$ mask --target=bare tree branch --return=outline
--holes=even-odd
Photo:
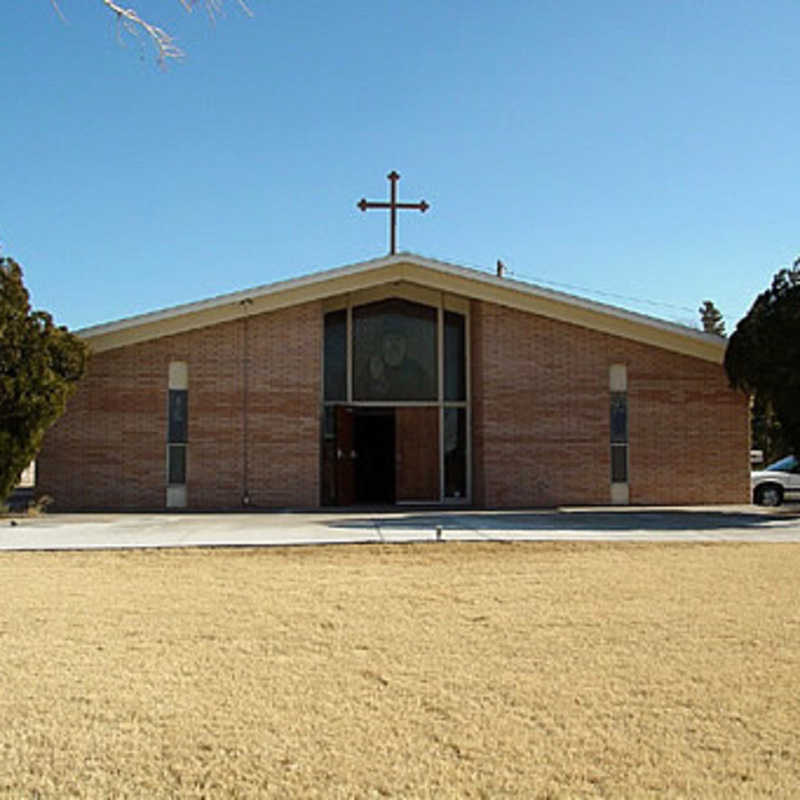
[[[100,0],[103,5],[114,14],[121,29],[133,36],[143,33],[150,39],[157,51],[157,62],[163,66],[167,59],[179,59],[183,57],[184,53],[178,46],[172,35],[161,27],[142,17],[134,7],[126,7],[116,0]],[[203,4],[211,20],[215,20],[223,10],[224,0],[178,0],[187,12],[191,12],[197,4]],[[239,6],[249,17],[253,15],[245,0],[236,0]],[[51,4],[63,21],[66,21],[57,0],[50,0]]]
[[[64,22],[66,22],[66,19],[59,6],[56,0],[51,0],[51,4],[56,12],[62,20]]]
[[[140,31],[144,31],[150,38],[157,50],[159,64],[163,65],[168,58],[180,59],[184,55],[183,51],[176,45],[172,36],[161,28],[141,18],[135,8],[126,8],[120,5],[114,0],[100,0],[104,5],[116,15],[119,26],[135,37]],[[191,6],[186,6],[186,0],[180,0],[189,11]]]

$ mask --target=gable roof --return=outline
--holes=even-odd
[[[409,283],[468,298],[495,303],[717,363],[723,362],[726,339],[680,325],[538,286],[410,253],[400,253],[277,282],[90,327],[76,331],[96,353],[237,319],[294,305],[397,282]]]

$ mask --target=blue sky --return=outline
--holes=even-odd
[[[187,57],[160,71],[148,43],[121,37],[99,0],[59,0],[65,23],[46,0],[4,4],[0,16],[0,168],[0,247],[22,264],[34,304],[75,328],[384,255],[388,247],[386,214],[356,210],[359,198],[385,199],[389,170],[399,171],[401,200],[430,202],[429,213],[403,212],[399,225],[399,249],[491,271],[501,257],[515,276],[678,322],[695,324],[701,300],[714,299],[731,329],[777,270],[800,255],[796,197],[800,191],[800,62],[795,53],[800,7],[795,1],[667,0],[440,2],[429,0],[282,3],[251,0],[252,19],[229,0],[223,17],[213,26],[201,11],[186,15],[177,0],[125,0],[174,34]]]

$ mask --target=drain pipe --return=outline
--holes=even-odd
[[[249,454],[248,407],[249,375],[249,311],[253,301],[248,297],[239,302],[244,311],[243,324],[243,357],[242,362],[243,374],[242,397],[242,461],[243,489],[241,499],[242,507],[250,507],[251,499],[249,491]]]

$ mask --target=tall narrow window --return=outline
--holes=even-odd
[[[444,412],[444,494],[446,498],[461,499],[467,497],[466,453],[467,449],[466,416],[466,408],[445,407]]]
[[[611,480],[615,483],[626,483],[628,479],[627,456],[628,441],[627,406],[627,392],[611,392],[610,415],[611,441]]]
[[[444,311],[444,389],[446,401],[466,401],[466,382],[465,378],[466,370],[465,347],[465,317],[461,314],[449,311]]]
[[[347,394],[347,364],[346,309],[327,313],[324,320],[324,401],[345,401]]]
[[[627,371],[625,365],[611,365],[610,372],[610,453],[612,503],[628,503],[629,466],[628,451],[628,410]]]
[[[169,370],[167,445],[167,506],[177,507],[186,506],[186,486],[188,431],[188,365],[184,362],[171,362]]]
[[[169,484],[186,484],[185,466],[186,462],[186,452],[188,425],[188,391],[180,389],[169,389],[169,431],[168,435],[169,451],[169,457],[168,480]]]

